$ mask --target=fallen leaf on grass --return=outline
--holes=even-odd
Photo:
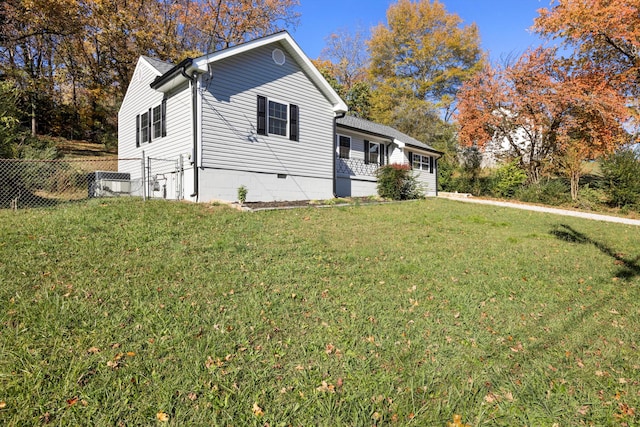
[[[335,393],[335,386],[331,384],[329,384],[325,381],[322,381],[322,382],[321,386],[317,387],[316,390],[323,392]]]
[[[589,407],[588,405],[584,405],[580,407],[577,412],[581,415],[586,415],[589,411]]]
[[[499,400],[499,396],[498,396],[493,393],[489,392],[484,398],[484,400],[488,403],[493,403]],[[455,418],[454,416],[454,420],[455,422]]]
[[[7,405],[5,401],[0,401],[0,409],[2,409],[6,408]]]
[[[622,403],[620,404],[619,405],[619,409],[622,416],[634,416],[635,414],[635,408],[631,407],[627,404]]]
[[[517,342],[519,343],[515,346],[510,348],[511,350],[512,351],[517,353],[523,350],[523,344],[521,342]]]
[[[100,349],[96,347],[90,347],[87,351],[87,353],[94,354],[99,353],[100,351]]]
[[[453,417],[453,422],[451,422],[447,423],[447,427],[472,427],[468,424],[463,424],[461,415],[455,414]]]
[[[258,417],[262,417],[264,415],[264,411],[263,410],[258,404],[254,402],[252,409],[253,414]]]
[[[67,405],[70,407],[76,404],[78,401],[79,400],[77,396],[70,399],[67,399]]]
[[[158,421],[163,422],[168,422],[170,417],[169,416],[168,414],[161,411],[159,411],[156,415]]]

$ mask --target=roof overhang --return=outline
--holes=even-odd
[[[202,70],[194,66],[194,60],[190,58],[186,58],[164,74],[156,78],[150,85],[153,89],[166,93],[190,80],[194,73],[198,73],[200,74],[207,71],[207,69]]]
[[[345,129],[351,132],[363,135],[368,135],[376,137],[382,139],[384,139],[390,142],[394,142],[394,138],[391,136],[363,129],[356,127],[345,125],[346,124],[337,123],[337,127],[340,129]]]
[[[191,76],[208,72],[210,64],[270,44],[279,43],[297,63],[305,73],[331,103],[335,114],[339,115],[348,111],[347,105],[330,85],[294,40],[288,32],[283,31],[199,57],[194,59],[188,58],[183,61],[151,83],[152,88],[163,92],[167,92],[188,81]]]
[[[430,149],[412,144],[403,142],[397,139],[394,139],[394,143],[398,145],[398,147],[403,149],[405,148],[409,148],[413,150],[416,150],[428,153],[434,155],[438,158],[442,157],[445,153],[432,149]]]

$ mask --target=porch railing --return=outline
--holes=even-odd
[[[370,163],[365,163],[364,160],[358,159],[346,159],[338,157],[336,159],[336,173],[338,174],[356,176],[361,176],[376,177],[376,171],[380,168],[380,164]]]

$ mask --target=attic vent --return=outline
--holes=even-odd
[[[278,65],[283,65],[285,62],[286,58],[282,50],[277,48],[273,50],[272,54],[272,58],[274,62]]]

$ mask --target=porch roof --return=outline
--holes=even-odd
[[[347,115],[341,118],[338,118],[336,122],[338,127],[350,129],[388,138],[412,147],[428,151],[435,154],[440,155],[443,153],[424,143],[403,133],[392,127],[380,124],[354,116]]]

